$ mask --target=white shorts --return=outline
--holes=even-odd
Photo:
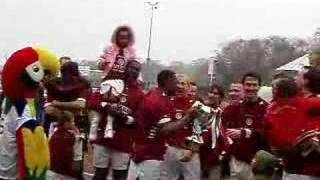
[[[295,174],[291,174],[284,172],[283,173],[283,178],[281,179],[286,180],[320,180],[320,177],[313,176],[303,175]]]
[[[236,158],[232,156],[230,162],[229,160],[230,174],[230,179],[239,180],[246,180],[251,178],[253,174],[251,165],[245,162],[237,160]]]
[[[200,162],[199,155],[198,153],[194,153],[190,161],[186,162],[181,162],[180,160],[180,156],[182,149],[170,146],[168,146],[165,156],[165,159],[163,167],[165,172],[167,173],[168,180],[178,180],[180,176],[183,176],[184,180],[199,180],[201,179],[201,175]]]
[[[48,172],[47,170],[47,173],[46,180],[75,180],[77,179],[66,175],[63,175],[49,170]]]
[[[95,144],[93,146],[93,166],[97,168],[109,168],[111,163],[111,169],[116,170],[127,170],[129,165],[130,159],[130,157],[128,153],[118,152],[120,151],[113,150],[104,146],[103,146]]]
[[[137,163],[136,163],[132,161],[130,162],[130,166],[127,180],[136,180],[138,177],[139,179],[140,180],[166,180],[167,178],[166,172],[163,171],[163,161],[155,160],[148,160]]]

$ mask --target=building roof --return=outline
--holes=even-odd
[[[272,98],[272,88],[268,86],[262,86],[258,92],[258,96],[265,100],[265,101],[270,102],[271,102]]]
[[[281,71],[299,71],[303,70],[304,67],[309,66],[310,66],[309,63],[309,58],[308,54],[305,54],[305,55],[294,60],[289,63],[282,66],[276,69],[276,70]]]

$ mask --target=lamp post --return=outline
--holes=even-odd
[[[215,82],[216,84],[217,69],[217,65],[218,61],[216,57],[212,56],[214,57],[210,57],[208,60],[208,72],[209,84],[210,88]]]
[[[150,2],[146,2],[151,8],[150,26],[149,29],[149,38],[148,45],[147,60],[146,58],[147,62],[147,88],[151,88],[150,87],[152,79],[151,77],[152,75],[150,68],[150,63],[151,59],[150,54],[151,49],[152,35],[153,22],[154,10],[156,10],[158,8],[159,2],[153,2],[155,3]]]

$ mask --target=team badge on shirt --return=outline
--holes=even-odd
[[[178,120],[182,118],[182,113],[178,112],[177,112],[175,116],[176,119]]]
[[[127,102],[127,98],[123,96],[123,97],[120,98],[120,102],[122,103],[126,103]]]
[[[253,122],[252,118],[247,118],[246,121],[246,125],[250,126],[254,123]]]

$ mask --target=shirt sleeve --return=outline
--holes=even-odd
[[[304,101],[306,102],[302,103],[307,107],[308,110],[316,110],[320,111],[320,98],[318,97],[313,97],[311,98],[305,98]]]
[[[309,101],[302,104],[305,105],[307,105],[307,114],[306,114],[308,119],[318,118],[320,115],[320,98],[318,97],[316,98],[306,98],[305,101]],[[308,128],[315,129],[320,129],[320,121],[316,120],[310,120],[312,121],[308,121],[309,126],[311,126]]]
[[[223,112],[221,117],[222,119],[222,125],[226,128],[232,128],[232,126],[231,119],[229,115],[231,111],[231,107],[227,107]]]
[[[155,117],[155,115],[153,113],[153,106],[151,102],[147,99],[144,99],[140,106],[140,108],[138,108],[137,113],[135,115],[136,124],[139,128],[144,129],[148,129],[152,124]]]
[[[132,108],[134,118],[136,113],[137,115],[137,112],[142,105],[145,95],[142,91],[142,89],[141,91],[140,89],[136,91],[138,92],[134,94],[134,97],[132,96],[134,99],[134,103],[131,108]]]
[[[88,86],[85,88],[81,89],[81,91],[77,100],[80,100],[86,102],[88,98],[89,94],[89,91],[90,87]],[[87,83],[86,81],[85,83]]]
[[[88,99],[88,107],[90,110],[94,110],[97,111],[101,108],[101,104],[102,102],[100,96],[102,96],[98,93],[94,93],[90,95]]]
[[[98,63],[98,67],[99,69],[104,71],[110,67],[110,65],[112,62],[111,53],[112,55],[112,47],[110,46],[111,47],[106,47],[103,51],[103,53],[99,56]]]

